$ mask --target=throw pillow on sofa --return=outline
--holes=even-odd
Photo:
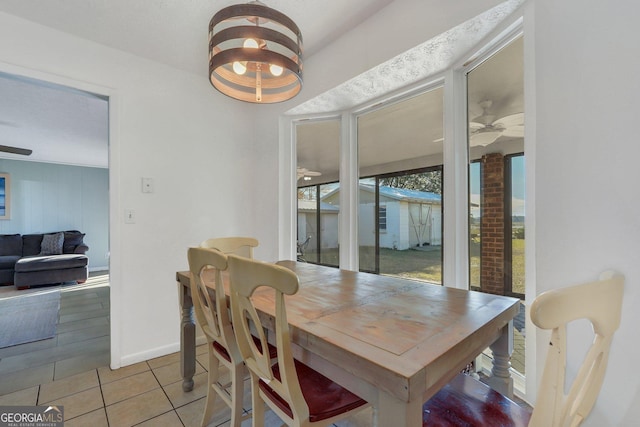
[[[18,255],[22,255],[22,238],[20,234],[14,234],[12,235],[0,235],[0,256]]]
[[[75,248],[79,245],[83,243],[83,237],[86,235],[76,230],[64,231],[63,252],[64,254],[70,253],[68,254],[74,253]]]
[[[64,237],[63,231],[58,233],[50,234],[45,234],[42,241],[41,246],[41,250],[40,255],[57,255],[62,254]]]
[[[27,234],[22,236],[23,238],[23,251],[22,256],[38,256],[41,250],[41,245],[43,237],[43,234]]]

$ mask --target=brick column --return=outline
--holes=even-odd
[[[481,291],[494,294],[504,295],[504,226],[505,222],[504,213],[504,162],[503,155],[499,153],[491,153],[482,156],[481,199],[481,275],[480,279]]]

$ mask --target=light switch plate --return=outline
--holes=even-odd
[[[143,176],[142,181],[142,192],[145,193],[153,193],[154,190],[153,185],[153,179],[151,178],[144,178]]]
[[[135,211],[132,209],[125,209],[125,215],[124,222],[128,224],[132,224],[136,222]]]

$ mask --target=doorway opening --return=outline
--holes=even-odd
[[[109,97],[72,87],[15,74],[0,72],[0,145],[8,146],[12,150],[0,150],[0,171],[10,176],[10,215],[0,221],[0,234],[23,235],[78,230],[88,248],[88,278],[84,283],[70,282],[35,285],[20,291],[11,283],[0,285],[0,299],[26,297],[58,290],[60,300],[54,337],[0,348],[0,358],[5,362],[29,352],[29,366],[24,369],[0,373],[3,378],[13,378],[3,384],[24,388],[33,385],[19,382],[30,377],[24,372],[38,370],[48,377],[51,369],[51,377],[33,379],[37,384],[81,372],[94,367],[109,365],[110,359],[109,196]],[[76,348],[66,351],[60,347]]]

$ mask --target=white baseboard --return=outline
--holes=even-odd
[[[111,369],[116,369],[137,363],[164,356],[180,351],[180,342],[165,346],[121,357],[120,366],[117,366],[113,363],[110,364]],[[196,336],[196,346],[206,344],[206,338],[204,335]]]
[[[124,356],[121,358],[119,367],[122,367],[145,361],[180,351],[180,343],[174,343],[169,345],[152,349],[137,353]],[[117,369],[112,362],[111,365],[112,369]]]

